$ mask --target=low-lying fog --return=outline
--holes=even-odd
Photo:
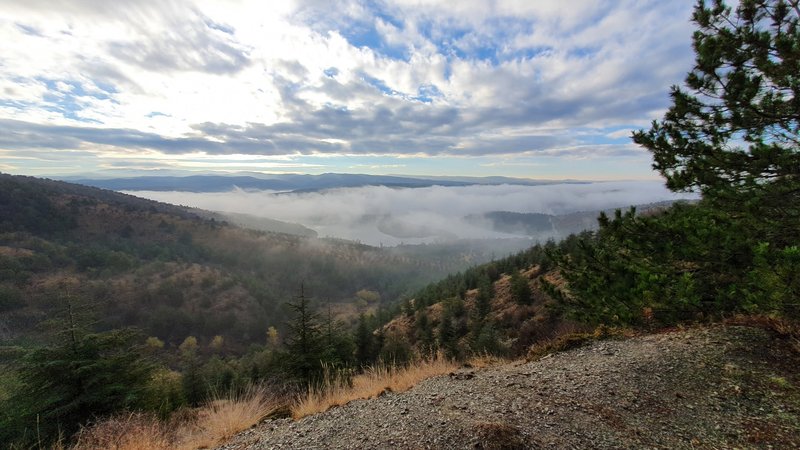
[[[692,195],[678,195],[667,190],[661,181],[638,181],[530,186],[508,185],[478,185],[462,187],[391,188],[380,186],[335,189],[317,192],[287,193],[236,190],[224,193],[205,193],[137,191],[127,193],[164,202],[215,211],[246,214],[300,224],[317,231],[320,237],[333,237],[359,241],[373,245],[391,245],[435,242],[459,238],[504,238],[522,236],[492,230],[491,224],[479,218],[482,214],[494,211],[506,211],[524,213],[541,213],[557,215],[581,211],[593,211],[661,201],[697,197]],[[546,238],[552,236],[542,235],[537,238]]]

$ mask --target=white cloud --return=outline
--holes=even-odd
[[[689,3],[655,1],[495,1],[463,1],[319,2],[202,1],[55,2],[3,2],[0,6],[0,37],[5,43],[0,71],[0,117],[39,125],[36,144],[60,149],[65,141],[83,149],[98,149],[107,144],[126,148],[130,134],[148,134],[147,139],[136,139],[136,149],[169,153],[174,140],[192,141],[179,147],[188,154],[214,145],[214,152],[280,155],[311,154],[468,155],[562,153],[565,148],[585,146],[619,128],[645,124],[666,107],[668,86],[680,81],[690,64]],[[73,134],[63,136],[63,126],[93,128],[115,134],[101,142]]]

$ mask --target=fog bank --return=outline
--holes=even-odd
[[[334,189],[315,192],[289,193],[237,190],[221,193],[134,191],[127,193],[159,201],[221,212],[242,213],[301,224],[318,232],[320,237],[333,237],[354,240],[373,245],[432,242],[460,238],[499,238],[520,236],[495,231],[488,225],[465,220],[465,216],[474,216],[493,211],[506,211],[526,213],[562,214],[581,211],[593,211],[668,200],[696,198],[696,195],[676,194],[666,189],[661,181],[637,181],[581,184],[562,184],[535,186],[501,185],[494,186],[478,185],[461,187],[391,188],[380,186]],[[543,235],[538,238],[552,237]]]

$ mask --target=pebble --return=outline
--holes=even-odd
[[[361,402],[354,402],[298,422],[283,419],[264,423],[233,438],[219,449],[363,449],[382,448],[415,449],[487,448],[480,439],[494,439],[492,433],[516,433],[525,448],[693,448],[739,448],[749,432],[740,427],[747,420],[767,416],[766,411],[791,410],[791,404],[781,403],[786,395],[736,395],[741,391],[756,392],[747,380],[733,379],[730,371],[721,370],[727,364],[738,371],[771,370],[767,376],[783,376],[775,365],[765,366],[763,358],[774,343],[765,332],[718,326],[705,329],[692,329],[595,344],[539,361],[480,369],[464,369],[422,382],[408,391]],[[758,443],[765,448],[800,448],[800,433],[795,433],[788,441]],[[789,429],[790,424],[768,422],[771,427]],[[792,361],[785,361],[785,367],[794,367]],[[697,337],[709,335],[709,341]]]

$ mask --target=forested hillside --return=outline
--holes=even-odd
[[[346,309],[352,313],[372,311],[377,307],[390,305],[402,294],[448,270],[443,262],[428,263],[410,256],[394,256],[390,252],[358,244],[246,230],[211,219],[205,219],[186,209],[98,189],[47,180],[2,175],[0,194],[0,290],[0,307],[4,312],[0,329],[5,340],[29,337],[38,322],[61,308],[66,296],[80,300],[100,318],[97,327],[105,329],[133,325],[169,343],[178,343],[190,334],[204,340],[223,334],[231,345],[243,346],[253,342],[262,343],[268,326],[281,327],[287,316],[282,305],[295,296],[302,282],[312,297],[332,303],[337,311]],[[364,292],[372,300],[364,305]],[[360,299],[360,309],[350,307]]]
[[[425,260],[351,242],[249,230],[198,215],[195,211],[90,187],[40,179],[0,174],[0,367],[0,402],[17,392],[20,380],[11,369],[19,368],[24,380],[68,379],[79,360],[87,363],[97,356],[116,354],[105,369],[94,367],[108,390],[132,389],[118,400],[101,386],[99,395],[110,395],[110,399],[84,405],[75,403],[83,394],[48,393],[57,397],[38,397],[30,391],[9,401],[18,406],[3,411],[8,420],[27,420],[39,413],[46,414],[53,427],[39,430],[49,439],[56,430],[71,431],[86,418],[122,407],[142,407],[146,402],[167,412],[183,404],[196,404],[214,389],[226,389],[286,368],[289,362],[254,361],[261,350],[277,350],[290,335],[294,302],[302,287],[309,310],[325,310],[328,324],[349,343],[348,332],[360,313],[375,319],[387,317],[401,296],[447,272],[449,262]],[[17,435],[16,425],[4,422],[4,440]],[[342,358],[349,362],[353,355],[345,341]],[[140,367],[127,376],[106,377],[111,373],[123,373],[133,367]],[[63,357],[63,365],[37,365]],[[464,266],[465,260],[456,256],[451,261]],[[18,426],[30,433],[29,421]],[[73,379],[79,386],[86,380]],[[295,377],[289,370],[286,380]]]
[[[43,445],[73,434],[92,419],[126,411],[145,411],[152,420],[181,416],[184,406],[225,404],[211,401],[213,391],[246,392],[250,385],[268,385],[284,403],[283,416],[298,406],[356,387],[355,379],[393,377],[399,371],[386,365],[415,368],[433,362],[447,369],[473,356],[491,354],[539,358],[543,352],[617,334],[623,329],[643,331],[736,319],[771,329],[760,338],[785,340],[778,348],[795,356],[800,349],[800,65],[800,11],[797,0],[740,1],[734,9],[720,1],[698,2],[694,12],[696,61],[683,86],[671,89],[672,104],[663,119],[633,134],[633,140],[653,154],[654,168],[675,192],[697,192],[703,199],[637,214],[634,209],[598,216],[599,229],[540,245],[428,284],[451,268],[446,259],[433,262],[352,243],[244,230],[173,207],[96,189],[22,177],[0,176],[0,366],[0,444]],[[754,394],[732,383],[728,395],[738,398],[782,391],[792,393],[790,405],[775,407],[780,426],[791,431],[776,441],[796,442],[796,393],[800,379],[788,369],[771,376],[760,367],[744,373],[724,351],[715,357],[715,379],[726,386],[739,376]],[[656,348],[641,360],[650,374],[684,405],[682,379],[672,379]],[[499,215],[494,219],[541,227],[541,218]],[[654,403],[665,396],[635,391],[625,410],[641,398]],[[694,412],[688,405],[676,414],[691,424]],[[589,420],[599,417],[619,426],[601,406]],[[324,403],[327,408],[359,397],[343,397]],[[724,341],[713,340],[713,347],[732,348]],[[747,413],[747,421],[768,420]],[[561,382],[573,375],[558,370]],[[387,392],[382,384],[370,396]],[[595,387],[599,378],[584,373]],[[256,423],[269,412],[254,414]],[[350,317],[350,328],[338,319]]]

